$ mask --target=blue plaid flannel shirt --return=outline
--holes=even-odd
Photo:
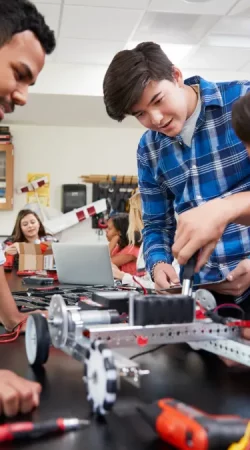
[[[250,81],[239,81],[212,83],[196,76],[184,81],[188,85],[200,84],[201,110],[193,136],[191,147],[185,145],[180,136],[170,138],[161,133],[149,130],[143,135],[140,141],[137,154],[139,188],[141,193],[144,225],[143,236],[144,254],[147,270],[150,271],[155,263],[161,260],[172,263],[173,259],[171,248],[173,244],[176,227],[175,212],[179,214],[215,198],[223,198],[232,194],[250,190],[250,160],[243,144],[234,133],[231,123],[231,109],[235,100],[250,90]],[[207,263],[195,277],[195,283],[217,282],[225,279],[228,273],[235,268],[240,261],[250,255],[250,227],[234,224],[229,224]],[[236,300],[241,301],[250,294],[250,289]]]

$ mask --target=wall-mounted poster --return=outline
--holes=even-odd
[[[39,198],[40,205],[46,207],[50,206],[50,174],[46,173],[28,173],[27,178],[28,183],[31,183],[35,181],[44,177],[46,177],[47,182],[41,181],[41,182],[37,184],[40,185],[36,190],[31,192],[27,192],[27,203],[36,203]]]

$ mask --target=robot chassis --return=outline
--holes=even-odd
[[[116,400],[120,379],[123,378],[139,388],[141,376],[149,374],[150,370],[141,370],[136,362],[118,353],[116,349],[128,347],[136,349],[152,345],[187,343],[194,349],[202,349],[230,359],[250,367],[250,346],[248,342],[240,337],[240,328],[236,326],[233,327],[212,322],[210,319],[194,320],[189,323],[183,323],[152,325],[135,325],[134,302],[136,298],[144,296],[134,292],[128,292],[129,316],[128,323],[122,323],[119,314],[116,310],[83,310],[77,306],[67,306],[61,295],[54,295],[50,303],[48,319],[39,314],[29,316],[27,323],[25,342],[27,358],[31,365],[43,365],[48,359],[50,344],[84,364],[84,374],[83,378],[87,391],[87,398],[90,403],[92,411],[99,415],[104,415],[111,410]],[[194,317],[196,301],[207,310],[211,310],[217,305],[211,292],[200,289],[191,295],[194,304],[193,313]]]

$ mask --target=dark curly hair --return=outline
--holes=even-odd
[[[46,23],[44,18],[40,12],[39,12],[34,4],[27,0],[0,0],[0,47],[2,47],[10,41],[15,34],[28,30],[32,31],[40,42],[46,54],[51,54],[55,48],[56,42],[54,31],[52,31]]]
[[[121,250],[122,249],[129,245],[128,233],[129,221],[129,215],[126,213],[118,213],[111,216],[110,217],[116,230],[120,233],[120,237],[118,243],[118,244]],[[140,247],[141,243],[140,234],[137,232],[135,232],[135,236],[134,245],[138,247]]]

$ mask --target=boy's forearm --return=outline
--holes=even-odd
[[[18,310],[14,300],[11,294],[5,275],[4,271],[3,266],[0,266],[0,318],[1,322],[7,329],[12,330],[24,317]]]
[[[224,203],[225,201],[227,218],[227,223],[238,223],[243,225],[250,226],[250,192],[240,192],[242,193],[235,194],[223,199]]]

